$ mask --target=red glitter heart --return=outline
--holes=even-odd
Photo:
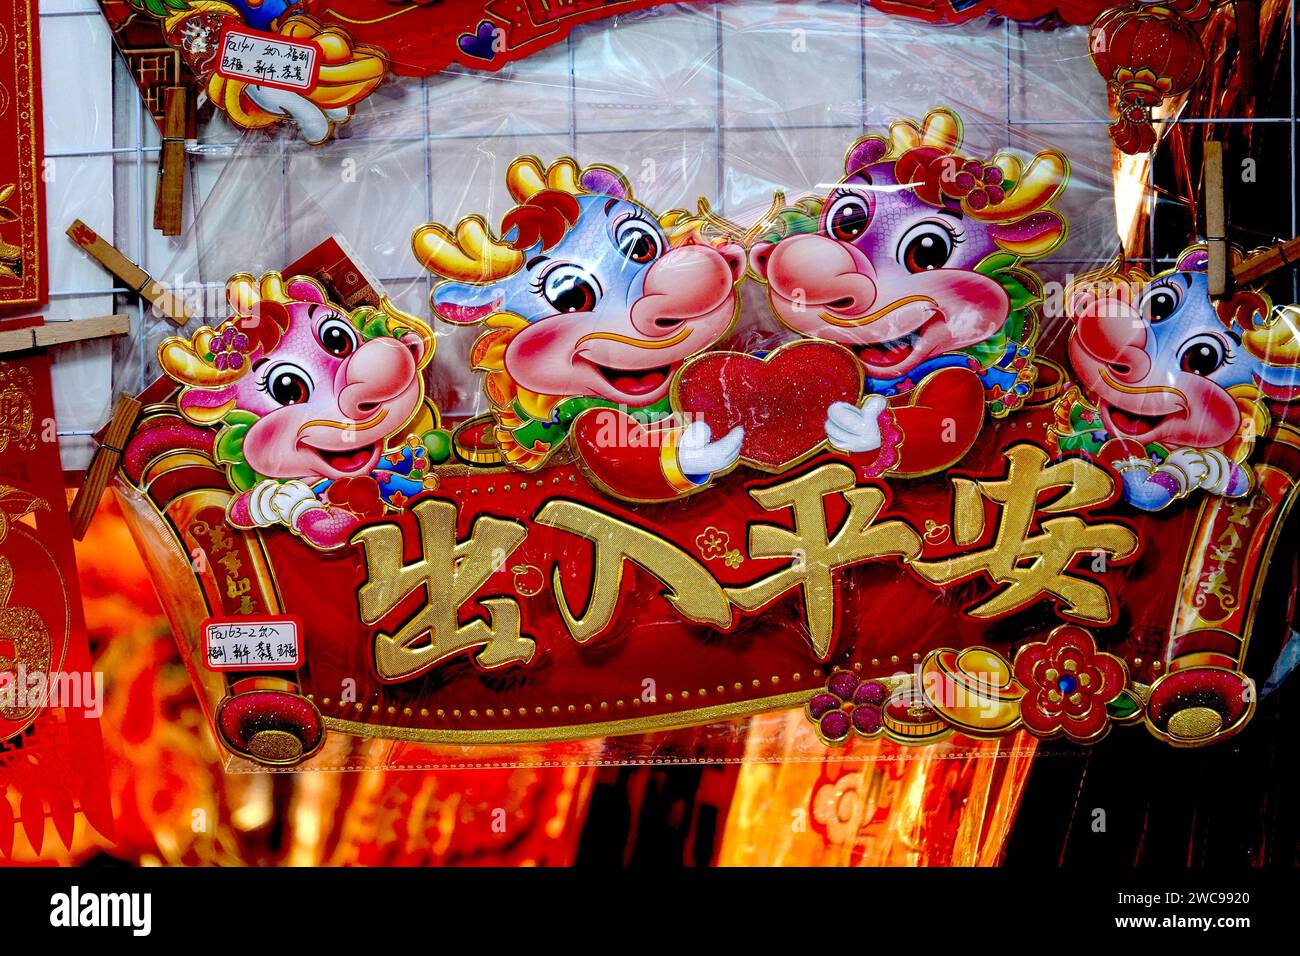
[[[740,461],[760,469],[778,472],[810,456],[824,446],[827,409],[834,402],[858,403],[862,395],[861,363],[847,348],[828,342],[797,342],[781,347],[764,357],[732,352],[707,353],[685,364],[674,385],[674,406],[708,424],[715,440],[739,425],[745,428]]]

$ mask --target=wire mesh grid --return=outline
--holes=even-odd
[[[64,190],[93,190],[101,220],[89,222],[151,273],[169,265],[177,245],[151,230],[154,176],[160,148],[158,131],[123,61],[110,51],[108,61],[101,55],[112,40],[93,0],[41,0],[44,72],[71,70],[78,81],[55,90],[46,82],[47,161],[74,167]],[[56,363],[56,395],[65,468],[80,468],[89,459],[91,434],[108,418],[112,394],[141,389],[153,375],[147,336],[136,334],[128,345],[131,361],[123,361],[122,346],[110,351],[101,345],[68,349]],[[648,19],[656,21],[679,12],[709,19],[712,30],[712,117],[701,123],[673,123],[674,134],[698,133],[712,138],[715,154],[713,192],[720,212],[726,214],[726,167],[730,139],[773,129],[771,124],[737,122],[728,118],[725,83],[729,40],[743,32],[747,18],[762,22],[776,5],[763,3],[722,3],[702,9],[658,8]],[[1011,135],[1015,129],[1050,138],[1052,126],[1106,125],[1110,119],[1094,110],[1073,115],[1037,115],[1020,94],[1033,67],[1022,54],[1048,35],[1006,20],[999,25],[1004,94],[1000,116],[989,117]],[[145,304],[102,272],[97,282],[73,253],[51,256],[50,321],[109,311],[129,311],[137,330],[152,322]],[[592,78],[580,72],[577,51],[586,36],[612,26],[599,23],[576,31],[564,44],[534,58],[565,75],[568,122],[528,130],[529,136],[566,140],[571,154],[579,154],[580,138],[603,133],[654,135],[654,124],[602,127],[579,122],[579,93]],[[447,141],[490,139],[492,132],[439,128],[433,94],[444,77],[397,80],[423,111],[423,128],[383,136],[386,146],[422,143],[424,164],[422,222],[434,217],[434,151]],[[835,41],[856,49],[860,113],[855,122],[780,123],[781,132],[793,136],[805,129],[842,131],[846,143],[875,124],[868,112],[873,17],[880,17],[864,3],[856,6],[857,29],[834,30]],[[1289,73],[1291,92],[1287,113],[1249,118],[1179,115],[1173,122],[1187,124],[1251,122],[1285,129],[1290,170],[1289,235],[1298,234],[1295,164],[1297,137],[1295,14],[1293,3],[1282,69]],[[192,161],[204,160],[206,169],[189,173],[186,217],[191,219],[211,184],[212,170],[238,149],[239,135],[218,114],[187,147]],[[1151,269],[1172,261],[1157,254],[1160,204],[1181,202],[1148,179],[1145,194]],[[290,170],[293,147],[279,139],[280,215],[290,217]],[[51,128],[101,131],[111,117],[111,139],[63,142],[48,133]],[[428,273],[400,272],[377,277],[384,283],[431,290],[433,279]],[[853,15],[853,0],[783,6],[805,6],[811,19],[836,9],[840,18]],[[1085,269],[1114,253],[1112,248],[1099,258],[1058,260],[1056,264]],[[111,102],[108,107],[86,91],[106,84],[111,73]],[[110,177],[79,175],[90,162],[109,163]],[[107,364],[110,386],[99,395],[86,395],[86,383],[104,384]],[[1085,56],[1083,29],[1068,31],[1079,56]],[[80,207],[77,201],[51,201],[51,214]],[[68,223],[52,219],[49,226],[55,244]],[[521,82],[508,76],[480,74],[493,84]],[[282,262],[292,259],[284,227]],[[514,137],[518,131],[502,129],[496,135]],[[67,23],[76,22],[79,33],[70,34]],[[416,225],[414,212],[402,229]],[[59,372],[68,384],[59,388]]]

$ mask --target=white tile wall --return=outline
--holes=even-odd
[[[101,229],[162,280],[179,274],[217,286],[233,271],[279,268],[331,232],[340,232],[406,308],[427,315],[428,282],[409,253],[410,230],[430,218],[446,222],[475,211],[495,222],[510,205],[501,178],[508,161],[523,152],[610,163],[627,170],[639,195],[659,211],[707,196],[721,212],[740,220],[766,209],[775,188],[797,197],[837,178],[846,146],[866,130],[879,131],[894,116],[920,117],[930,106],[949,105],[966,117],[968,142],[985,147],[1057,145],[1075,162],[1075,178],[1062,204],[1072,217],[1070,242],[1059,259],[1107,258],[1115,249],[1103,83],[1086,56],[1084,29],[1036,30],[987,20],[947,29],[889,17],[847,0],[676,5],[587,27],[562,45],[494,74],[455,71],[425,81],[397,78],[366,102],[335,143],[318,149],[260,135],[241,139],[218,115],[191,146],[186,235],[172,240],[151,229],[158,136],[91,0],[41,0],[47,144],[58,166],[50,191],[51,320],[113,311],[112,280],[64,241],[61,233],[74,215]],[[152,377],[152,347],[173,329],[121,295],[115,307],[131,311],[136,327],[132,340],[60,352],[56,382],[66,467],[85,465],[85,434],[103,423],[115,391],[139,389]],[[461,404],[451,411],[477,411],[478,390],[463,368],[473,330],[442,330],[436,366]]]

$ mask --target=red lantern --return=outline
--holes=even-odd
[[[1152,149],[1156,139],[1151,122],[1151,110],[1168,97],[1180,94],[1189,89],[1199,76],[1204,62],[1204,51],[1197,30],[1168,5],[1135,5],[1108,9],[1091,26],[1089,38],[1092,59],[1116,98],[1117,120],[1109,128],[1112,139],[1120,150],[1127,153],[1140,153]]]

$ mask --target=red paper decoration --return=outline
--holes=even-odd
[[[1186,92],[1200,75],[1205,57],[1200,37],[1194,27],[1173,6],[1135,4],[1106,10],[1091,26],[1089,40],[1092,59],[1116,99],[1116,121],[1109,128],[1111,138],[1121,151],[1132,154],[1147,152],[1155,146],[1156,136],[1151,121],[1151,110],[1166,98]],[[1199,4],[1190,10],[1183,5],[1189,17],[1200,13]]]

